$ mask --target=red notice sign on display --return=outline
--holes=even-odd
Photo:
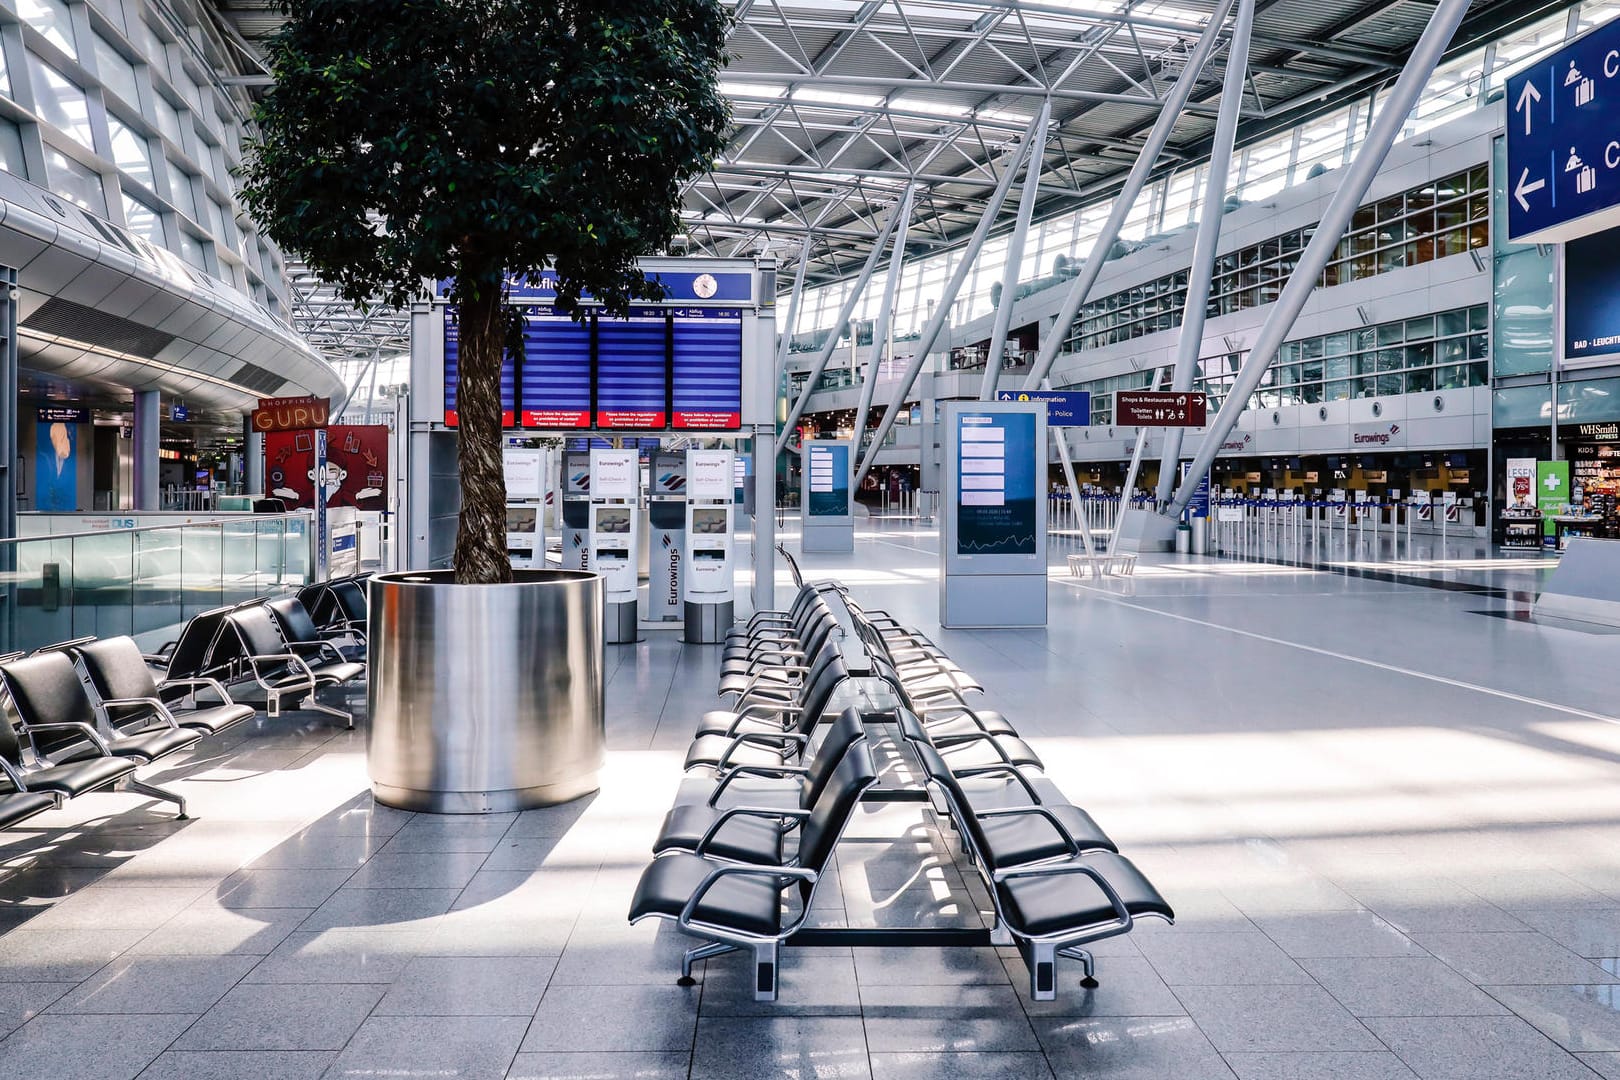
[[[1203,392],[1140,391],[1121,391],[1115,393],[1114,425],[1120,426],[1165,427],[1201,427],[1207,424],[1207,398]]]

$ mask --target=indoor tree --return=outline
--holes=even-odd
[[[354,304],[398,307],[424,295],[424,280],[452,279],[448,297],[460,309],[459,460],[462,502],[454,560],[458,583],[494,583],[511,580],[505,545],[505,491],[501,457],[500,367],[517,315],[505,302],[507,282],[555,272],[557,305],[575,315],[583,292],[612,314],[623,314],[635,298],[658,298],[662,291],[636,269],[636,258],[663,249],[677,232],[681,186],[704,169],[722,147],[728,112],[717,87],[729,17],[717,0],[287,0],[285,24],[266,46],[274,82],[255,109],[256,132],[243,168],[242,202],[268,235]]]

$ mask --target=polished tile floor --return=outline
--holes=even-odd
[[[867,601],[927,626],[1034,742],[1061,787],[1091,811],[1164,891],[1182,917],[1098,946],[1100,989],[1084,992],[1068,966],[1057,1002],[1029,1002],[1020,963],[995,951],[808,950],[787,956],[780,1004],[753,1003],[736,957],[711,960],[689,990],[673,984],[682,938],[623,916],[653,833],[677,786],[680,757],[694,718],[713,703],[715,653],[657,634],[635,647],[610,647],[610,759],[600,794],[566,807],[484,818],[414,816],[374,806],[366,793],[363,737],[296,714],[217,739],[156,777],[187,792],[196,820],[181,823],[134,795],[91,796],[5,835],[0,860],[0,1073],[21,1078],[584,1077],[1089,1077],[1152,1080],[1499,1080],[1620,1075],[1620,727],[1615,726],[1616,639],[1526,622],[1524,612],[1549,564],[1451,551],[1446,561],[1381,566],[1378,573],[1173,557],[1147,558],[1132,580],[1071,582],[1054,547],[1050,626],[1043,631],[937,632],[936,534],[912,521],[864,521],[854,556],[810,556],[807,573],[842,577]],[[977,888],[917,809],[892,804],[861,814],[818,901],[818,921],[851,925],[975,924]]]

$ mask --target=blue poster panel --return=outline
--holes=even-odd
[[[597,384],[596,427],[618,429],[666,428],[668,411],[668,322],[661,308],[634,308],[627,319],[599,318],[596,322],[597,348]]]
[[[961,555],[1007,554],[1028,555],[1037,554],[1036,416],[1026,413],[964,413],[958,417],[958,480],[957,553]]]
[[[1620,241],[1620,228],[1569,241],[1565,246],[1564,285],[1564,359],[1579,360],[1620,353],[1620,262],[1614,258],[1615,244]]]
[[[526,311],[524,323],[524,353],[520,367],[521,409],[521,427],[552,430],[590,427],[591,419],[591,343],[589,322],[579,322],[548,307],[537,307]]]
[[[805,445],[808,453],[806,464],[809,474],[807,513],[813,517],[844,517],[850,515],[849,483],[850,477],[849,446],[844,444],[820,446],[812,442]]]
[[[674,311],[672,365],[673,429],[737,430],[741,425],[742,312],[737,309],[678,309]]]
[[[77,512],[77,425],[58,421],[38,423],[37,434],[34,509],[40,511]]]
[[[446,307],[444,345],[444,380],[445,422],[447,426],[458,426],[458,417],[456,407],[459,370],[459,322],[456,306]],[[516,420],[516,404],[517,376],[515,358],[509,354],[503,358],[501,378],[502,410],[502,427],[513,427]]]

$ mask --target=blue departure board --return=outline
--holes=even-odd
[[[597,389],[595,426],[616,429],[666,428],[668,419],[668,325],[663,308],[633,308],[626,319],[598,318],[596,322]]]
[[[591,345],[589,324],[578,322],[547,307],[527,309],[524,322],[524,354],[521,367],[521,427],[547,430],[583,428],[591,425]]]
[[[446,426],[458,426],[457,401],[457,390],[459,370],[459,323],[456,307],[450,306],[446,308],[444,343],[444,397]],[[515,361],[508,354],[503,360],[501,377],[502,421],[503,427],[513,427],[516,420],[516,403],[517,377]]]
[[[675,309],[673,322],[672,381],[673,413],[670,426],[677,429],[734,430],[741,427],[742,311],[735,309]]]

